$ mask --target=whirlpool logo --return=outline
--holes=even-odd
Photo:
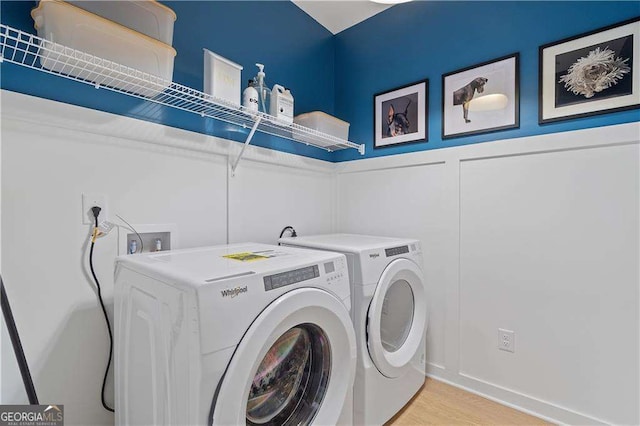
[[[221,294],[223,298],[226,297],[234,298],[240,294],[245,293],[248,291],[248,290],[247,286],[241,287],[239,286],[234,288],[221,290]]]

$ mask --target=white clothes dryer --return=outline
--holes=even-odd
[[[428,306],[422,264],[422,253],[419,241],[415,240],[347,234],[300,236],[279,239],[282,245],[334,251],[346,254],[352,288],[352,315],[358,346],[357,372],[354,387],[354,424],[359,425],[382,425],[400,411],[422,386],[425,380],[425,338],[428,320]]]
[[[350,317],[350,289],[345,255],[333,253],[249,243],[118,257],[116,263],[115,326],[115,412],[117,425],[317,425],[352,424],[352,393],[357,353],[355,336]]]

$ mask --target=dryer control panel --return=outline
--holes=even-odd
[[[390,248],[385,249],[385,251],[386,257],[390,257],[399,255],[409,253],[409,249],[408,245],[404,245],[402,246]]]
[[[344,259],[338,259],[340,260],[328,262],[323,264],[324,271],[326,275],[326,281],[329,285],[342,279],[348,278],[348,273],[347,273]]]

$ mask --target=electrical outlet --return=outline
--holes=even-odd
[[[515,332],[508,330],[498,328],[498,349],[511,352],[515,352]]]
[[[100,222],[109,220],[108,212],[107,197],[103,194],[82,194],[82,224],[94,224],[94,218],[90,208],[97,206],[102,209],[99,216],[99,220]]]

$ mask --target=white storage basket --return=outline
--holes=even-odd
[[[346,122],[321,111],[315,111],[299,115],[294,117],[294,123],[335,137],[344,140],[348,140],[350,123]]]
[[[80,1],[68,1],[72,4],[85,10],[122,25],[126,27],[160,41],[168,45],[172,45],[174,24],[177,15],[170,8],[152,0],[121,0],[117,1],[89,0],[82,0]]]
[[[54,0],[41,0],[38,7],[31,12],[39,36],[54,43],[45,43],[40,53],[40,61],[44,68],[124,90],[147,97],[155,96],[172,83],[175,49],[154,39],[62,1]],[[65,51],[65,47],[89,54],[74,53],[74,59],[61,60],[57,52]],[[95,80],[96,70],[102,67],[101,77]],[[109,80],[104,79],[105,74],[109,74]]]

